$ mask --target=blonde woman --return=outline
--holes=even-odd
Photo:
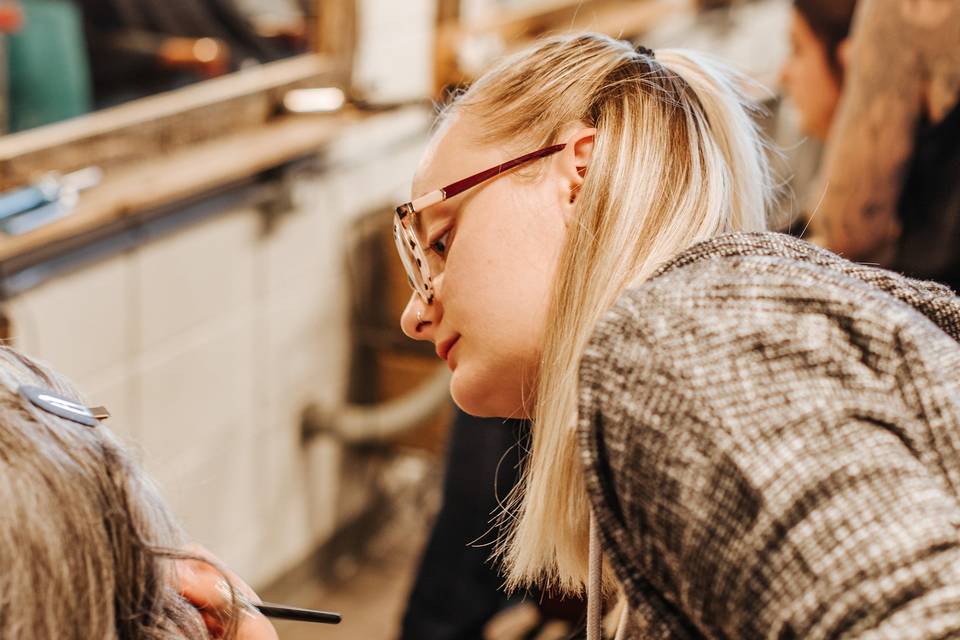
[[[219,638],[238,640],[277,640],[271,623],[244,603],[255,596],[237,577],[219,568],[215,559],[198,547],[185,547],[185,538],[151,484],[105,426],[90,418],[70,384],[50,369],[8,348],[0,347],[0,638],[40,640],[204,640]]]
[[[598,638],[602,594],[610,604],[619,592],[627,602],[617,632],[620,637],[711,638],[945,637],[960,632],[960,386],[960,304],[945,288],[858,266],[795,239],[762,232],[770,181],[763,150],[737,77],[689,51],[646,51],[596,34],[553,38],[505,61],[481,78],[445,112],[412,183],[413,200],[397,209],[394,234],[414,292],[400,322],[413,339],[432,341],[452,371],[452,397],[467,413],[532,419],[532,436],[521,482],[503,511],[511,530],[499,548],[508,583],[589,594],[588,637]]]

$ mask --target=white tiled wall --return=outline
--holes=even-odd
[[[57,369],[70,377],[86,379],[104,375],[110,367],[122,366],[134,350],[131,322],[133,307],[130,295],[133,276],[129,255],[122,255],[73,274],[68,278],[51,281],[32,291],[29,300],[22,298],[13,300],[8,307],[15,317],[18,342],[27,344],[39,354],[57,354]]]
[[[254,210],[240,209],[227,216],[211,218],[192,226],[189,230],[156,240],[139,249],[133,258],[135,307],[139,317],[135,328],[140,350],[149,350],[165,340],[176,339],[193,329],[230,314],[249,310],[255,295],[255,274],[260,248],[258,213]]]
[[[253,330],[252,311],[249,306],[241,311],[231,310],[201,327],[165,341],[162,345],[144,350],[138,359],[135,375],[140,388],[140,399],[137,419],[140,431],[139,439],[148,455],[147,463],[163,480],[163,471],[167,464],[181,455],[185,441],[197,450],[222,449],[224,444],[252,434],[255,422],[254,413],[258,401],[254,373],[258,364],[254,357],[254,341],[258,338]]]
[[[335,402],[343,396],[348,364],[348,286],[344,266],[345,232],[351,221],[379,206],[389,216],[389,206],[407,190],[431,117],[428,112],[407,110],[383,115],[350,131],[327,153],[327,169],[297,175],[292,191],[293,209],[265,226],[259,211],[242,207],[188,226],[139,248],[47,282],[6,303],[18,348],[45,360],[74,379],[93,402],[107,404],[113,415],[108,424],[132,443],[188,531],[256,585],[269,581],[301,559],[336,528],[341,452],[337,443],[321,438],[304,450],[299,441],[299,415],[308,400]]]

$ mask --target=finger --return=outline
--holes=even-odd
[[[211,637],[221,638],[231,624],[231,615],[237,614],[237,640],[276,640],[277,636],[273,626],[252,604],[261,602],[254,591],[232,571],[225,569],[216,557],[202,546],[193,544],[183,550],[188,554],[198,557],[175,560],[178,587],[181,594],[199,610]]]
[[[255,612],[243,616],[243,620],[238,630],[237,640],[277,640],[278,638],[276,631],[272,624],[259,612]]]
[[[221,638],[226,632],[226,625],[224,620],[218,615],[208,610],[200,610],[201,617],[212,639],[213,638]]]
[[[227,602],[217,584],[224,580],[223,576],[210,565],[205,562],[188,559],[177,559],[175,563],[178,590],[186,599],[199,608],[209,607],[216,608],[222,607]]]
[[[206,561],[206,563],[199,560],[195,562],[198,564],[205,564],[208,569],[227,579],[233,587],[249,600],[255,603],[261,603],[262,601],[256,593],[242,578],[227,567],[210,551],[198,543],[190,543],[183,550],[189,554],[194,555]],[[206,570],[201,568],[201,571]]]

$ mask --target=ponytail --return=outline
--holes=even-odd
[[[717,175],[723,176],[722,206],[727,206],[725,231],[765,229],[766,224],[766,212],[773,199],[773,181],[767,155],[772,152],[759,130],[757,119],[763,115],[762,110],[746,95],[749,88],[760,89],[757,84],[745,76],[736,72],[716,59],[690,50],[672,49],[660,51],[658,58],[663,65],[681,78],[692,90],[703,112],[708,129],[697,142],[715,151],[706,157],[722,161],[715,169]]]

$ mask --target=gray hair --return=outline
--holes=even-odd
[[[173,558],[192,557],[175,550],[184,543],[184,536],[156,490],[112,433],[101,424],[93,428],[68,421],[35,407],[17,393],[21,385],[40,386],[82,402],[75,389],[63,377],[12,349],[0,346],[0,598],[0,634],[1,638],[156,640],[207,639],[207,631],[199,614],[175,589]]]

